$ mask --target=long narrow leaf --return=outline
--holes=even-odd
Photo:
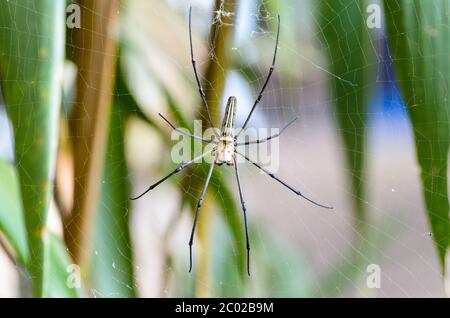
[[[5,236],[14,249],[21,264],[25,266],[28,255],[28,249],[24,219],[19,184],[15,168],[10,164],[0,159],[0,230]]]
[[[115,65],[117,53],[117,48],[114,30],[117,26],[120,9],[120,0],[80,0],[81,12],[83,27],[72,31],[68,39],[70,57],[78,68],[76,87],[76,95],[69,119],[70,135],[73,145],[75,178],[74,187],[74,202],[71,213],[65,225],[65,241],[75,262],[83,266],[87,265],[92,247],[93,234],[100,191],[103,167],[108,138],[108,127],[111,109],[115,75]]]
[[[352,193],[351,197],[356,227],[359,232],[355,238],[355,245],[360,247],[348,253],[341,262],[354,268],[349,274],[355,276],[362,272],[361,267],[370,250],[362,248],[366,245],[368,238],[368,220],[366,204],[365,169],[365,162],[366,128],[370,88],[375,84],[374,69],[376,62],[373,49],[374,44],[368,45],[371,38],[370,31],[366,25],[366,8],[364,1],[354,0],[341,0],[331,1],[321,0],[317,11],[322,44],[328,58],[328,71],[332,74],[329,78],[334,109],[334,116],[342,139],[345,158],[348,171],[347,177],[350,182]],[[334,270],[329,274],[324,276],[327,284],[331,276],[333,282],[347,280],[335,279],[336,275]],[[337,276],[343,276],[339,272]],[[338,286],[343,290],[343,286]]]
[[[45,254],[44,279],[43,296],[56,298],[67,297],[65,298],[82,297],[83,295],[83,291],[81,283],[82,277],[81,270],[77,264],[72,264],[66,248],[62,240],[56,237],[53,233],[48,233],[44,239],[46,246]]]
[[[358,0],[343,0],[331,1],[321,0],[318,12],[323,43],[322,45],[327,54],[329,62],[329,71],[334,75],[330,77],[330,84],[332,88],[335,118],[343,140],[347,165],[349,169],[349,176],[352,188],[354,209],[358,218],[362,221],[366,218],[365,203],[364,172],[365,134],[367,117],[368,101],[368,90],[370,83],[370,76],[374,61],[369,58],[374,54],[367,51],[368,32],[365,23],[365,8],[363,2]]]
[[[409,115],[413,128],[416,147],[417,160],[420,166],[423,191],[429,221],[442,267],[445,271],[445,260],[450,240],[450,227],[448,193],[447,164],[450,141],[450,121],[449,114],[450,100],[449,96],[450,86],[450,20],[449,16],[450,4],[448,0],[419,1],[409,0],[390,0],[384,2],[389,45],[397,76],[402,96],[407,106]]]
[[[124,140],[126,105],[122,105],[117,97],[112,110],[110,123],[108,144],[103,174],[100,198],[97,214],[94,243],[94,252],[92,256],[92,267],[93,287],[98,295],[108,297],[132,297],[136,296],[133,272],[132,249],[130,237],[129,222],[130,215],[129,206],[129,197],[128,170],[125,158]],[[119,91],[117,96],[123,96]]]
[[[58,126],[58,116],[61,99],[61,74],[64,54],[65,0],[12,0],[10,1],[0,1],[0,74],[2,81],[2,88],[8,113],[13,124],[15,140],[15,154],[23,201],[30,253],[28,267],[33,281],[35,296],[42,296],[44,253],[43,235],[45,231],[46,218],[52,195],[52,186],[54,173]]]

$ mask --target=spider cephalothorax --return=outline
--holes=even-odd
[[[215,138],[209,139],[205,139],[199,136],[193,135],[177,128],[167,119],[163,115],[159,114],[173,129],[192,138],[208,143],[214,143],[213,149],[183,164],[166,176],[150,186],[147,190],[131,200],[138,199],[173,175],[179,172],[207,155],[212,153],[212,160],[207,177],[198,202],[192,228],[189,242],[190,256],[190,263],[189,272],[192,268],[192,247],[195,230],[203,200],[215,165],[221,166],[225,163],[229,166],[234,166],[241,204],[242,206],[246,238],[247,258],[247,272],[250,276],[249,258],[250,252],[250,246],[246,211],[247,211],[241,186],[236,156],[239,155],[278,182],[299,196],[316,205],[324,208],[331,209],[331,207],[320,204],[310,199],[266,169],[237,150],[238,146],[244,146],[252,144],[259,144],[280,136],[282,132],[290,126],[297,118],[295,118],[283,127],[278,133],[262,139],[238,143],[237,139],[241,133],[245,130],[250,119],[256,107],[260,101],[274,69],[277,52],[280,28],[280,18],[278,15],[278,23],[275,48],[272,63],[267,77],[260,92],[253,105],[240,131],[235,136],[234,131],[234,120],[236,111],[237,99],[233,96],[229,97],[226,107],[224,116],[219,134],[216,129],[213,129]],[[191,59],[195,77],[199,90],[200,96],[205,106],[209,122],[212,128],[214,127],[206,97],[197,72],[196,63],[193,52],[191,26],[191,14],[192,8],[189,9],[189,32]]]

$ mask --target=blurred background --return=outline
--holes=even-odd
[[[364,1],[180,0],[150,1],[146,0],[70,1],[2,1],[0,8],[0,71],[2,95],[0,106],[0,242],[0,297],[54,296],[75,297],[445,297],[445,260],[449,236],[447,183],[449,62],[444,52],[449,49],[449,1]],[[190,274],[188,241],[197,202],[209,165],[197,164],[176,175],[139,200],[128,200],[173,170],[171,129],[157,114],[162,113],[179,126],[193,130],[195,118],[203,120],[203,129],[208,127],[206,114],[199,95],[190,59],[188,21],[189,5],[192,5],[192,32],[195,57],[215,125],[219,125],[229,95],[238,97],[236,126],[242,125],[265,80],[271,64],[276,37],[277,13],[282,19],[275,71],[249,125],[258,128],[279,128],[296,116],[300,119],[280,137],[278,176],[317,201],[334,206],[333,210],[321,209],[298,197],[250,164],[240,164],[241,181],[249,215],[251,276],[247,278],[244,228],[234,169],[224,166],[215,169],[200,215],[194,243],[194,267]],[[371,286],[371,263],[380,267],[380,288]],[[199,144],[191,143],[194,154]]]

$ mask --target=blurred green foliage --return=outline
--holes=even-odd
[[[14,132],[15,160],[13,164],[0,159],[0,229],[20,266],[26,269],[31,278],[35,296],[83,297],[90,294],[88,289],[72,288],[68,281],[75,277],[68,266],[72,262],[61,239],[45,230],[53,191],[61,98],[65,25],[64,16],[66,0],[11,0],[0,2],[0,77],[5,104]],[[343,142],[356,222],[364,255],[354,251],[314,285],[311,269],[297,249],[262,228],[252,232],[252,261],[261,264],[255,277],[245,278],[245,244],[241,212],[235,190],[218,171],[214,172],[210,186],[210,193],[221,193],[213,200],[222,213],[213,225],[215,229],[208,257],[214,279],[211,286],[212,296],[334,296],[347,288],[342,278],[363,274],[363,264],[373,253],[373,244],[381,248],[389,242],[373,241],[367,225],[365,152],[368,102],[374,82],[374,68],[377,63],[374,50],[372,35],[365,25],[367,13],[359,0],[324,1],[320,0],[315,12],[322,42],[321,47],[329,62],[330,86],[335,103],[333,111]],[[152,127],[169,147],[169,131],[153,115],[157,106],[170,112],[180,126],[187,127],[196,112],[190,111],[198,97],[192,72],[169,67],[188,57],[187,47],[175,53],[171,42],[165,39],[174,34],[188,38],[185,20],[159,3],[160,16],[174,22],[161,31],[162,36],[147,32],[157,27],[153,19],[145,19],[145,25],[139,28],[132,24],[135,11],[128,12],[120,37],[121,52],[120,64],[127,72],[131,61],[137,61],[148,79],[147,87],[156,90],[162,104],[150,107],[139,99],[134,78],[117,71],[112,114],[107,118],[109,130],[98,205],[91,261],[86,285],[98,295],[133,297],[138,295],[133,260],[133,246],[130,230],[129,175],[125,147],[127,120],[134,115]],[[401,92],[407,106],[414,133],[426,207],[440,262],[443,268],[450,241],[447,165],[450,136],[449,104],[450,78],[450,44],[449,1],[384,0],[388,40]],[[186,274],[183,261],[174,256],[168,262],[173,266],[177,294],[185,296],[196,296],[195,278]],[[249,82],[258,86],[261,66],[244,63],[247,68],[242,70]],[[286,3],[263,2],[273,17],[275,9],[286,13],[290,8]],[[198,200],[185,189],[179,189],[185,202]],[[156,48],[175,55],[153,54],[147,51]],[[296,35],[289,31],[285,37],[291,42]],[[164,60],[166,68],[158,69],[159,58]],[[206,78],[214,90],[215,78]],[[176,84],[168,80],[167,74],[173,74]],[[164,170],[173,168],[172,163],[162,165]],[[219,115],[221,109],[216,105],[214,112]],[[221,46],[215,50],[226,50],[228,46]],[[230,238],[234,246],[224,244]],[[202,46],[202,50],[205,57],[208,49]]]
[[[365,165],[366,159],[366,137],[367,117],[371,93],[374,87],[376,66],[375,57],[376,42],[372,38],[371,30],[366,27],[366,15],[365,8],[360,1],[349,0],[331,1],[321,0],[317,8],[317,13],[320,29],[321,45],[327,55],[329,68],[327,68],[332,74],[329,79],[334,102],[334,115],[342,140],[347,169],[347,177],[350,182],[352,191],[351,198],[353,205],[354,221],[358,232],[353,240],[361,244],[361,248],[351,250],[342,260],[338,270],[333,269],[329,277],[325,278],[324,285],[332,283],[332,288],[325,288],[325,292],[341,292],[344,288],[341,283],[346,283],[365,273],[366,259],[369,253],[368,244],[368,220]]]
[[[450,120],[449,116],[450,102],[448,96],[450,89],[450,60],[449,56],[450,48],[450,2],[446,0],[427,1],[407,0],[396,0],[392,1],[384,1],[389,44],[402,96],[408,109],[408,113],[412,124],[416,146],[417,160],[420,166],[424,197],[430,225],[442,268],[445,272],[445,261],[450,241],[450,227],[448,193],[448,154],[450,142]]]
[[[373,61],[375,54],[374,47],[370,46],[370,31],[365,25],[366,18],[365,7],[358,1],[351,0],[331,1],[321,0],[317,12],[320,23],[322,46],[326,51],[328,59],[329,71],[334,75],[329,79],[335,103],[334,114],[343,142],[348,173],[353,193],[352,197],[357,220],[361,222],[361,227],[366,222],[367,214],[365,203],[365,154],[367,117],[370,94],[375,82],[374,71],[375,62]],[[333,21],[340,21],[334,24]]]
[[[113,105],[109,128],[109,137],[102,180],[102,184],[95,231],[94,245],[92,253],[92,268],[93,286],[96,294],[106,297],[136,297],[132,257],[132,244],[130,238],[130,198],[127,163],[125,157],[125,132],[127,112],[120,98],[116,98]],[[116,89],[117,96],[122,96]]]
[[[26,239],[26,235],[25,224],[22,205],[20,194],[20,188],[15,167],[10,163],[0,159],[0,176],[2,181],[0,183],[0,230],[5,236],[14,249],[21,264],[26,264],[28,257],[28,247]]]
[[[14,134],[15,153],[25,219],[29,256],[27,267],[32,277],[35,296],[42,296],[43,288],[44,244],[43,237],[45,230],[48,211],[53,193],[52,187],[55,170],[56,151],[58,136],[58,120],[62,87],[61,81],[64,53],[65,13],[65,0],[15,0],[0,2],[0,72],[2,80],[2,90],[8,114],[13,126]]]

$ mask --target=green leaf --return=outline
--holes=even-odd
[[[328,58],[328,64],[327,69],[330,73],[329,79],[332,91],[332,100],[334,104],[334,117],[342,139],[348,178],[352,191],[352,202],[358,234],[354,237],[356,249],[348,251],[340,262],[352,269],[345,278],[353,280],[366,271],[363,268],[365,261],[371,252],[369,249],[364,249],[364,242],[369,236],[368,220],[366,204],[365,173],[365,159],[366,129],[370,90],[375,82],[374,74],[376,62],[374,48],[375,41],[369,41],[372,35],[365,24],[366,8],[360,0],[345,0],[331,1],[321,0],[317,9],[322,47]],[[325,282],[331,276],[337,276],[334,269],[325,275]],[[343,272],[338,272],[338,277],[343,278]]]
[[[104,167],[101,192],[96,224],[94,243],[94,252],[92,256],[92,273],[93,287],[98,295],[104,297],[136,297],[133,271],[132,250],[129,226],[130,211],[129,206],[130,199],[128,179],[128,170],[125,157],[124,138],[126,109],[127,105],[122,105],[120,97],[118,97],[112,109],[108,145]],[[118,92],[118,96],[128,96]]]
[[[450,3],[446,0],[423,1],[403,0],[384,1],[389,46],[402,96],[407,106],[414,133],[417,159],[420,166],[423,191],[429,221],[443,271],[445,268],[445,257],[450,241],[450,229],[447,178],[447,165],[450,137],[449,99],[448,94],[450,90],[450,26],[449,21]]]
[[[67,249],[62,241],[52,233],[47,233],[47,234],[44,240],[46,245],[45,252],[44,279],[43,297],[79,297],[83,296],[81,284],[81,272],[79,267],[71,262],[69,255],[68,257]]]
[[[0,159],[0,230],[5,236],[15,251],[21,264],[25,265],[28,255],[28,248],[26,240],[25,224],[19,186],[15,168],[9,163]]]
[[[369,36],[365,22],[365,9],[360,1],[352,0],[327,1],[321,0],[318,12],[322,39],[322,46],[325,50],[329,63],[328,71],[331,72],[330,81],[332,88],[335,118],[344,144],[346,163],[349,170],[348,175],[350,179],[353,195],[354,210],[358,219],[362,221],[366,219],[365,202],[364,176],[365,146],[365,136],[368,102],[368,88],[375,81],[369,77],[373,70],[374,60],[370,57],[374,54],[367,49]]]
[[[15,140],[15,156],[21,189],[30,255],[27,266],[33,280],[33,288],[36,296],[42,295],[44,250],[43,238],[48,210],[51,201],[57,142],[58,120],[61,98],[61,76],[64,54],[65,0],[11,0],[9,1],[0,1],[0,72],[2,80],[2,89],[8,113],[13,125]]]
[[[26,264],[28,257],[28,250],[26,238],[26,232],[18,180],[15,169],[12,165],[0,159],[0,229],[14,249],[21,264]],[[70,274],[68,266],[71,262],[64,245],[59,238],[50,233],[44,240],[46,245],[45,253],[46,253],[45,259],[43,285],[43,296],[48,297],[78,297],[82,295],[81,289],[71,288],[67,281]]]

